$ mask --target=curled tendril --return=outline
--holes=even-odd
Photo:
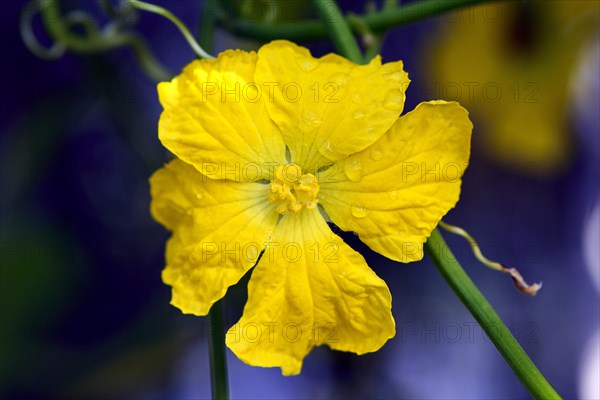
[[[128,24],[124,22],[134,11],[132,7],[126,7],[122,5],[116,10],[118,18],[101,29],[91,15],[83,11],[74,11],[61,16],[57,0],[34,0],[24,7],[20,20],[20,30],[24,43],[31,52],[42,59],[55,60],[64,55],[66,51],[78,53],[99,53],[126,46],[132,49],[140,66],[149,77],[156,81],[168,80],[172,75],[159,63],[149,49],[142,36],[133,31],[122,31]],[[41,17],[47,32],[54,41],[53,46],[45,47],[38,41],[33,30],[33,17],[38,13]],[[73,30],[77,27],[82,27],[83,33],[77,33]]]
[[[168,79],[171,75],[155,58],[144,41],[143,37],[132,31],[123,30],[135,24],[137,20],[136,8],[161,15],[175,24],[190,46],[199,57],[209,59],[215,58],[203,49],[194,38],[187,27],[180,20],[167,10],[161,7],[140,1],[132,0],[121,0],[117,8],[113,5],[112,0],[98,0],[103,11],[114,20],[101,29],[91,15],[84,11],[77,10],[61,16],[57,0],[34,0],[23,9],[20,21],[20,29],[23,40],[28,48],[37,56],[44,59],[53,60],[60,58],[67,50],[80,53],[98,53],[124,46],[131,47],[141,67],[153,80],[160,81]],[[52,47],[45,47],[39,43],[33,31],[32,23],[34,15],[39,13],[46,29],[54,41]],[[77,27],[83,28],[83,34],[76,34],[73,29]]]
[[[482,264],[494,270],[502,272],[510,276],[516,288],[521,292],[528,295],[533,296],[542,288],[542,283],[536,283],[531,285],[527,283],[517,269],[513,268],[509,268],[498,262],[490,260],[484,256],[479,246],[473,237],[462,228],[448,224],[440,220],[439,225],[443,229],[460,236],[466,239],[470,245],[475,256]]]
[[[57,41],[49,47],[45,47],[39,42],[34,33],[32,26],[33,17],[42,11],[41,2],[37,1],[32,1],[23,8],[20,18],[20,33],[27,48],[38,57],[47,60],[55,60],[63,56],[67,49],[67,47],[64,43]]]
[[[71,32],[73,27],[79,26],[83,27],[86,37],[93,38],[98,36],[98,26],[96,22],[89,13],[81,10],[76,10],[65,14],[64,18],[64,22],[66,27]]]

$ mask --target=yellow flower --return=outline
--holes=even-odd
[[[433,51],[427,51],[428,63],[431,67],[435,93],[442,99],[461,101],[482,121],[481,144],[485,153],[498,162],[526,173],[541,174],[553,174],[562,171],[570,160],[573,146],[569,131],[570,104],[572,100],[568,92],[582,46],[593,37],[598,28],[600,3],[596,1],[530,1],[526,2],[506,2],[486,4],[450,15],[440,35],[436,37]]]
[[[356,65],[334,53],[315,59],[306,49],[285,41],[274,41],[256,52],[226,51],[213,61],[193,61],[178,77],[157,87],[164,110],[159,123],[159,140],[178,157],[151,176],[152,210],[153,217],[174,233],[167,244],[163,281],[173,287],[172,304],[187,314],[206,315],[213,304],[254,265],[243,316],[227,333],[227,345],[240,359],[251,365],[281,368],[284,375],[299,374],[304,358],[314,346],[325,344],[334,349],[362,354],[379,350],[396,332],[391,310],[391,295],[385,283],[369,268],[363,257],[330,230],[325,216],[345,231],[354,231],[369,247],[391,259],[406,262],[422,259],[422,245],[440,219],[458,201],[461,177],[469,159],[471,124],[466,111],[457,104],[438,101],[420,104],[415,110],[400,118],[409,81],[401,62],[383,64],[378,56],[367,65]]]

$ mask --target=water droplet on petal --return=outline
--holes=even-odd
[[[308,72],[309,72],[316,68],[317,64],[314,60],[307,58],[302,58],[298,60],[298,64],[303,71]]]
[[[307,125],[311,126],[320,125],[322,122],[319,117],[315,112],[311,111],[305,111],[303,118],[303,120]]]
[[[327,81],[335,83],[339,85],[343,85],[347,83],[349,79],[347,74],[341,73],[334,73],[336,74],[332,74]]]
[[[393,227],[399,226],[401,219],[401,211],[393,212],[393,210],[387,218],[387,222],[388,226]]]
[[[344,170],[350,181],[357,182],[361,180],[363,176],[363,170],[362,165],[360,161],[356,159],[346,159],[344,166]]]
[[[357,111],[353,113],[352,116],[353,119],[358,120],[364,118],[365,115],[364,112],[360,111]]]
[[[263,245],[266,247],[270,246],[274,241],[275,239],[275,235],[273,231],[269,231],[264,237],[263,241]]]
[[[381,149],[374,147],[372,147],[370,152],[371,158],[372,160],[377,161],[381,160],[383,158],[384,154],[384,153]]]
[[[255,261],[258,256],[258,251],[257,247],[253,244],[250,244],[247,249],[247,253],[245,254],[247,259],[247,261]]]
[[[388,110],[393,111],[400,111],[403,109],[404,99],[403,93],[398,89],[390,89],[386,94],[384,98],[383,107]]]
[[[368,210],[365,208],[359,205],[355,206],[352,206],[351,209],[351,213],[353,217],[358,218],[365,218],[368,214]]]
[[[388,73],[383,75],[383,78],[388,81],[392,81],[401,82],[405,79],[406,73],[403,71],[398,70],[400,71],[396,71]]]
[[[320,145],[319,151],[322,155],[330,159],[334,159],[336,158],[336,154],[333,146],[330,141],[324,141],[321,146]]]
[[[397,200],[399,196],[399,192],[397,190],[393,190],[393,191],[388,192],[388,195],[391,200]]]
[[[202,200],[204,196],[202,192],[196,192],[196,196],[197,200]]]
[[[371,133],[376,129],[372,126],[368,126],[367,128],[367,132],[370,133]]]

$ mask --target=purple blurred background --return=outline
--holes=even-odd
[[[0,390],[1,398],[174,399],[210,397],[206,318],[187,316],[169,305],[170,289],[160,282],[168,233],[149,216],[148,177],[169,158],[157,139],[157,122],[161,111],[154,82],[143,74],[128,48],[97,55],[68,54],[56,61],[39,60],[25,47],[19,33],[19,14],[26,1],[7,0],[0,2],[0,29],[5,47],[0,73],[4,89],[0,101]],[[539,104],[543,119],[562,112],[569,123],[562,129],[572,151],[561,167],[545,173],[537,161],[501,162],[490,155],[485,108],[499,119],[529,104],[515,101],[507,106],[465,103],[475,124],[471,164],[464,178],[461,200],[445,220],[469,230],[489,257],[518,268],[529,281],[543,280],[544,287],[534,299],[519,294],[505,277],[477,263],[464,240],[444,234],[459,260],[543,373],[565,398],[597,398],[599,394],[599,254],[600,71],[598,27],[578,42],[577,55],[570,65],[563,109],[545,109],[544,68],[539,69]],[[378,352],[361,357],[318,347],[306,358],[301,376],[282,377],[279,370],[248,367],[228,352],[231,398],[350,398],[473,399],[528,398],[526,392],[478,326],[428,260],[406,265],[395,263],[369,250],[350,233],[342,237],[365,256],[370,266],[390,285],[398,334]],[[422,101],[446,97],[431,67],[436,61],[436,44],[451,35],[459,19],[471,15],[466,10],[389,31],[382,50],[383,61],[402,59],[411,79],[405,113]],[[159,60],[175,74],[195,56],[171,22],[145,12],[135,29],[142,33]],[[535,2],[518,26],[501,23],[516,12],[505,3],[498,3],[501,15],[487,18],[501,34],[512,35],[525,25],[534,30],[542,16]],[[165,6],[196,31],[201,19],[202,1],[154,1]],[[227,322],[237,321],[245,301],[247,276],[227,296]],[[217,30],[215,51],[236,47],[252,50],[261,44]],[[94,1],[61,1],[62,10],[85,9],[103,24],[109,21]],[[318,56],[334,50],[329,41],[303,43]],[[516,47],[527,41],[529,55],[544,38],[520,33]],[[466,67],[490,55],[489,49],[481,49],[463,61]],[[310,15],[310,7],[300,0],[282,5]],[[346,11],[363,12],[363,2],[340,2]],[[50,44],[39,20],[34,18],[35,31],[43,43]],[[547,59],[547,64],[560,61],[560,52]],[[575,16],[564,24],[581,23]],[[230,2],[240,9],[246,2]],[[263,0],[261,7],[277,4]]]

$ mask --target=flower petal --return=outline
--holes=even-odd
[[[242,360],[251,365],[266,367],[281,367],[283,375],[292,375],[300,373],[303,359],[314,346],[325,344],[334,349],[362,354],[379,350],[395,333],[395,326],[391,311],[391,295],[385,283],[370,269],[361,255],[353,250],[331,231],[317,209],[313,210],[306,209],[298,213],[284,215],[276,229],[274,239],[268,246],[253,272],[249,285],[249,297],[241,320],[228,331],[226,340],[229,348]]]
[[[182,73],[170,82],[163,82],[158,85],[159,98],[164,109],[159,122],[159,138],[166,148],[210,178],[243,181],[254,181],[268,178],[269,165],[285,163],[285,146],[279,129],[271,120],[265,108],[265,101],[267,97],[253,81],[257,58],[256,53],[236,50],[222,52],[216,60],[196,60],[185,67]],[[251,171],[243,171],[250,165]],[[254,173],[258,166],[260,174]]]
[[[462,176],[467,166],[470,152],[470,137],[473,126],[468,117],[468,112],[457,103],[451,102],[435,101],[421,104],[413,111],[400,118],[390,131],[369,148],[348,158],[319,174],[320,190],[319,201],[333,222],[343,230],[356,232],[362,241],[375,251],[393,260],[407,262],[418,260],[423,257],[423,244],[440,220],[458,201]]]
[[[224,296],[228,287],[236,283],[255,263],[278,219],[278,215],[273,206],[267,199],[269,186],[258,183],[240,183],[208,179],[188,164],[176,158],[150,178],[152,196],[151,211],[154,218],[172,231],[173,235],[167,243],[166,258],[167,265],[163,273],[163,281],[173,287],[171,303],[185,313],[206,316],[212,304]]]
[[[381,60],[378,55],[367,65],[357,65],[335,54],[329,54],[320,58],[314,58],[307,49],[286,41],[274,41],[259,48],[255,80],[270,87],[272,96],[266,104],[271,117],[278,125],[290,150],[292,161],[298,164],[306,171],[311,171],[362,150],[377,140],[391,127],[402,111],[409,80],[401,61],[381,65]]]

